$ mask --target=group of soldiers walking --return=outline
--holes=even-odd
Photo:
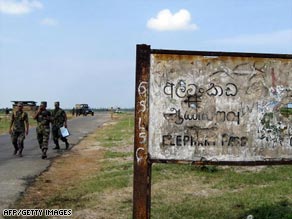
[[[61,108],[59,102],[54,102],[55,109],[51,112],[46,109],[48,102],[42,101],[37,111],[33,117],[37,122],[36,133],[39,146],[42,152],[42,159],[47,158],[47,153],[49,141],[50,131],[50,124],[52,124],[52,134],[55,147],[54,149],[60,149],[59,138],[65,143],[67,149],[69,148],[69,144],[67,138],[62,136],[60,130],[61,126],[67,128],[67,119],[66,112]],[[17,110],[12,113],[10,126],[9,128],[9,132],[11,136],[12,143],[14,147],[14,155],[18,155],[20,157],[24,156],[22,154],[24,146],[24,141],[25,137],[29,132],[29,125],[28,114],[23,111],[23,103],[19,102],[17,105]]]

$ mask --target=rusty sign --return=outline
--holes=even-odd
[[[133,219],[150,219],[151,191],[151,163],[164,162],[202,164],[241,165],[292,164],[292,55],[241,53],[159,50],[151,49],[149,45],[137,45],[136,68],[135,132],[134,153],[133,211]]]
[[[292,160],[292,55],[257,54],[202,52],[151,50],[149,80],[149,115],[148,152],[151,159],[167,160],[216,161],[250,161],[273,160]]]

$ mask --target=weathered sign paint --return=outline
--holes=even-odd
[[[182,160],[241,161],[274,160],[285,159],[292,160],[292,58],[288,58],[261,56],[240,55],[224,53],[224,55],[203,52],[194,54],[188,54],[172,52],[162,53],[158,50],[150,55],[149,104],[149,133],[148,152],[151,159]]]
[[[274,164],[281,165],[292,164],[292,55],[241,53],[160,50],[151,49],[149,45],[137,45],[136,66],[134,162],[133,200],[133,219],[149,219],[151,214],[151,167],[153,163],[190,163],[194,165],[270,165]]]

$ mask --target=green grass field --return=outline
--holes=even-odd
[[[281,108],[280,111],[281,114],[287,117],[291,116],[292,114],[292,108]]]
[[[253,219],[292,219],[292,166],[235,167],[217,166],[197,166],[173,164],[153,164],[152,170],[151,215],[152,219],[245,219],[249,215],[253,215]],[[72,187],[55,195],[46,202],[46,208],[52,208],[56,206],[60,208],[72,208],[74,213],[85,208],[87,212],[103,211],[104,218],[132,218],[132,197],[133,175],[133,145],[134,119],[132,114],[122,114],[115,125],[107,126],[99,131],[96,139],[105,150],[104,157],[100,162],[101,170]],[[132,147],[131,152],[120,150],[126,146]]]
[[[0,114],[0,134],[7,133],[8,133],[8,131],[10,123],[10,117],[5,115],[6,114]]]

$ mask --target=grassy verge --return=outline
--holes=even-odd
[[[154,164],[152,168],[151,218],[158,219],[243,219],[252,214],[255,219],[292,219],[292,166],[241,167],[199,167],[187,165],[163,164]],[[97,131],[95,139],[98,145],[104,151],[103,156],[99,161],[100,169],[93,174],[84,178],[73,185],[49,196],[43,204],[43,208],[72,208],[74,218],[132,218],[133,147],[133,141],[134,119],[132,114],[124,114],[119,116],[115,124],[108,125]],[[36,206],[26,206],[31,208]]]
[[[7,133],[8,133],[8,131],[10,123],[10,117],[5,115],[4,113],[2,114],[0,114],[0,134]]]
[[[153,176],[154,180],[152,188],[153,195],[152,202],[152,215],[156,218],[197,218],[236,219],[247,218],[248,215],[252,215],[256,218],[263,219],[285,219],[292,218],[292,192],[291,183],[292,179],[290,173],[292,168],[288,166],[276,167],[266,167],[257,169],[253,168],[228,168],[218,167],[216,171],[203,171],[197,167],[183,166],[168,166],[154,165]]]
[[[119,115],[118,122],[114,125],[110,125],[102,129],[100,129],[96,136],[96,141],[105,149],[104,158],[100,161],[101,169],[96,175],[90,176],[88,180],[81,181],[79,185],[66,191],[64,191],[52,197],[47,201],[48,207],[57,206],[64,208],[66,207],[70,207],[74,209],[93,207],[98,201],[100,195],[113,190],[119,190],[132,185],[132,162],[126,158],[132,157],[132,153],[128,151],[129,146],[133,144],[133,118],[132,114]],[[128,148],[124,151],[118,151],[122,146],[126,146]]]

